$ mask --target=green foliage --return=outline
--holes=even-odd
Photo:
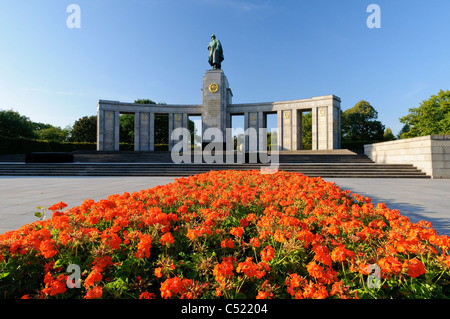
[[[24,116],[17,112],[12,110],[0,110],[0,135],[8,137],[17,137],[34,138],[35,136],[33,129],[33,124],[28,117]]]
[[[419,107],[409,109],[409,114],[401,118],[400,117],[400,122],[408,126],[409,130],[400,133],[400,138],[409,138],[421,136],[446,134],[450,133],[450,90],[444,91],[441,89],[437,95],[432,95],[429,99],[422,102]]]
[[[371,106],[369,102],[362,100],[352,108],[348,109],[341,114],[342,141],[345,142],[367,141],[374,142],[382,141],[384,137],[384,126],[381,122],[377,120],[378,116],[378,113],[373,106]]]
[[[37,135],[38,139],[43,140],[59,142],[66,142],[68,141],[71,134],[71,130],[70,128],[66,128],[62,129],[62,128],[49,125],[50,127],[35,131],[36,136]]]
[[[302,143],[303,149],[307,150],[311,150],[312,148],[312,114],[313,113],[309,112],[307,113],[303,113],[302,118]]]
[[[96,143],[88,143],[68,142],[60,143],[62,142],[45,141],[23,138],[13,138],[0,136],[0,154],[26,154],[32,152],[70,152],[78,150],[96,150]]]
[[[391,129],[389,128],[387,128],[384,133],[383,139],[386,141],[391,141],[396,139]]]
[[[119,119],[120,131],[120,142],[131,144],[134,144],[134,127],[135,115],[133,114],[122,114]]]
[[[85,116],[76,121],[74,124],[72,131],[71,141],[76,142],[83,142],[96,143],[97,135],[97,116]]]

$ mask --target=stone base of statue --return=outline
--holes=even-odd
[[[231,104],[232,100],[232,93],[229,87],[228,81],[223,71],[219,69],[217,70],[208,70],[203,78],[202,101],[202,129],[203,143],[215,142],[218,143],[225,142],[224,140],[227,124],[227,106]],[[218,140],[219,137],[209,136],[209,132],[215,132],[211,130],[205,135],[205,131],[209,128],[215,128],[219,130],[222,136],[222,140]]]

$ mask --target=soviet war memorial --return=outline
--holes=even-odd
[[[272,318],[308,305],[303,299],[448,299],[450,295],[450,124],[450,95],[448,77],[415,65],[417,74],[428,77],[427,83],[409,80],[411,68],[401,64],[410,57],[377,47],[400,39],[388,32],[405,32],[381,18],[381,12],[398,9],[398,4],[372,4],[360,11],[362,27],[348,22],[359,7],[349,3],[325,8],[318,4],[245,1],[202,2],[188,1],[177,6],[152,1],[132,5],[115,4],[108,10],[121,17],[121,27],[106,31],[107,19],[95,4],[68,4],[64,29],[53,34],[59,44],[43,36],[51,52],[56,49],[73,58],[84,51],[68,77],[49,67],[64,62],[50,53],[34,53],[48,69],[28,69],[27,92],[35,102],[65,105],[63,111],[42,107],[46,114],[36,113],[33,120],[13,109],[0,109],[0,299],[6,303],[16,299],[48,299],[57,304],[69,300],[86,306],[85,298],[114,300],[110,307],[136,299],[136,304],[177,318],[189,315],[212,317],[249,314]],[[420,5],[420,16],[429,23],[426,34],[434,35],[449,24],[433,17],[450,8],[442,2],[434,12]],[[72,100],[88,101],[84,115],[64,129],[46,122],[73,116],[76,108],[68,107]],[[356,53],[337,50],[339,43],[366,43],[371,67]],[[449,72],[445,57],[436,52],[430,65]],[[145,34],[153,41],[129,51],[130,43]],[[315,21],[337,13],[344,17],[331,24]],[[200,14],[215,18],[216,25],[200,26]],[[124,44],[115,51],[106,45],[112,35]],[[5,89],[0,104],[20,101]],[[146,92],[165,102],[132,97]],[[8,3],[4,12],[17,13],[18,7]],[[301,30],[303,42],[293,32],[307,27],[312,36]],[[385,66],[377,58],[381,55],[394,61]],[[296,15],[308,8],[309,15],[297,20]],[[152,11],[151,23],[139,16]],[[12,49],[4,54],[11,58],[20,54]],[[322,35],[330,42],[326,47],[319,39]],[[54,83],[51,90],[37,84]],[[174,25],[162,24],[169,15]],[[385,78],[386,70],[399,79]],[[410,54],[418,60],[423,54],[415,52]],[[33,43],[33,37],[16,34]],[[149,27],[166,25],[157,32]],[[64,37],[71,37],[72,44],[65,43]],[[13,82],[12,71],[4,67]],[[365,69],[371,76],[360,77]],[[333,55],[324,49],[334,47]],[[36,81],[33,71],[43,79]]]

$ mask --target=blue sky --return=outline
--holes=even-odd
[[[234,95],[233,103],[267,102],[308,98],[315,96],[333,94],[341,97],[343,110],[350,108],[363,99],[370,102],[379,112],[379,119],[396,133],[402,128],[399,118],[441,89],[450,89],[450,44],[448,40],[450,1],[446,0],[347,0],[343,1],[329,0],[241,0],[57,0],[0,0],[0,108],[15,110],[35,121],[63,127],[86,115],[96,115],[97,100],[106,99],[130,102],[141,97],[171,104],[201,104],[202,77],[209,67],[206,48],[213,32],[223,45],[225,58],[222,66]],[[71,29],[66,26],[67,8],[73,2],[81,7],[81,29]],[[381,29],[368,29],[366,22],[370,14],[365,10],[373,2],[381,7]]]

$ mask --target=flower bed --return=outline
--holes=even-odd
[[[262,174],[257,171],[220,171],[176,179],[174,183],[130,194],[114,195],[97,202],[88,199],[79,206],[62,211],[66,205],[61,202],[50,207],[52,218],[26,225],[17,230],[0,235],[0,298],[284,298],[442,298],[450,295],[449,255],[450,237],[437,235],[429,222],[412,223],[398,212],[380,204],[375,207],[368,198],[353,194],[319,178],[310,178],[297,173]],[[71,282],[73,265],[81,270],[80,282]],[[378,267],[379,279],[370,270]]]

